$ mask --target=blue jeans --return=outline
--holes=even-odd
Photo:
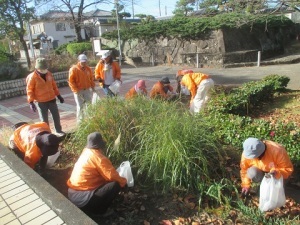
[[[55,129],[57,133],[61,133],[62,131],[62,129],[60,119],[59,111],[57,106],[56,99],[53,99],[53,100],[46,102],[38,102],[37,105],[38,106],[37,108],[39,115],[39,117],[42,122],[47,122],[45,123],[49,124],[48,116],[48,112],[49,110],[51,114],[53,119]]]

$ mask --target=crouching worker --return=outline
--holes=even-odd
[[[150,92],[150,98],[154,99],[169,100],[175,100],[176,98],[177,97],[175,92],[173,92],[173,88],[170,84],[170,81],[168,77],[164,76],[159,81],[154,84]]]
[[[293,171],[293,166],[287,153],[283,146],[275,142],[267,140],[262,141],[256,138],[252,138],[252,137],[245,140],[243,144],[243,151],[240,166],[241,169],[240,172],[242,184],[242,194],[246,195],[250,192],[251,182],[261,182],[266,172],[273,175],[277,180],[282,176],[284,180],[289,178]]]
[[[57,153],[59,146],[60,139],[56,135],[52,134],[50,128],[46,122],[40,122],[33,124],[29,124],[25,122],[21,122],[13,126],[14,131],[9,141],[9,145],[10,149],[14,151],[27,165],[36,170],[42,175],[45,171],[46,166],[48,157]],[[39,163],[39,168],[35,168],[37,163]]]
[[[105,143],[100,133],[99,132],[95,132],[88,135],[87,140],[87,144],[74,166],[72,173],[67,183],[68,187],[68,198],[77,206],[87,213],[91,213],[97,215],[107,216],[113,213],[112,209],[107,210],[122,188],[126,185],[127,181],[125,178],[120,177],[110,160],[105,156],[106,150]]]
[[[145,80],[140,80],[126,93],[125,98],[127,99],[131,99],[137,96],[147,96],[147,92],[145,82]]]

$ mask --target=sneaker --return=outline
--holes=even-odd
[[[55,133],[56,136],[59,137],[65,137],[66,135],[66,133],[62,131],[60,132]]]

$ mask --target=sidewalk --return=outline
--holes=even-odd
[[[38,112],[32,112],[27,101],[26,96],[20,96],[0,101],[0,129],[9,126],[11,126],[19,122],[39,122]],[[75,128],[76,124],[76,105],[74,100],[74,96],[69,87],[59,88],[61,94],[65,101],[62,105],[57,99],[57,104],[59,109],[63,131],[67,132]],[[120,95],[122,97],[124,97],[127,91],[133,86],[134,86],[137,80],[135,79],[129,79],[124,81],[121,88]],[[149,92],[156,80],[147,80],[146,83]],[[105,97],[103,92],[101,88],[98,86],[95,88],[102,98]],[[53,122],[51,114],[49,112],[49,121],[51,129],[54,131]]]

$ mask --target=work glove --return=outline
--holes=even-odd
[[[242,195],[247,195],[249,193],[250,189],[250,187],[246,187],[242,188],[242,192],[241,190]]]
[[[60,103],[64,103],[64,100],[62,96],[60,95],[58,95],[57,98],[59,99]]]
[[[30,109],[34,112],[38,111],[37,110],[37,109],[34,103],[32,102],[28,103],[30,104]]]

